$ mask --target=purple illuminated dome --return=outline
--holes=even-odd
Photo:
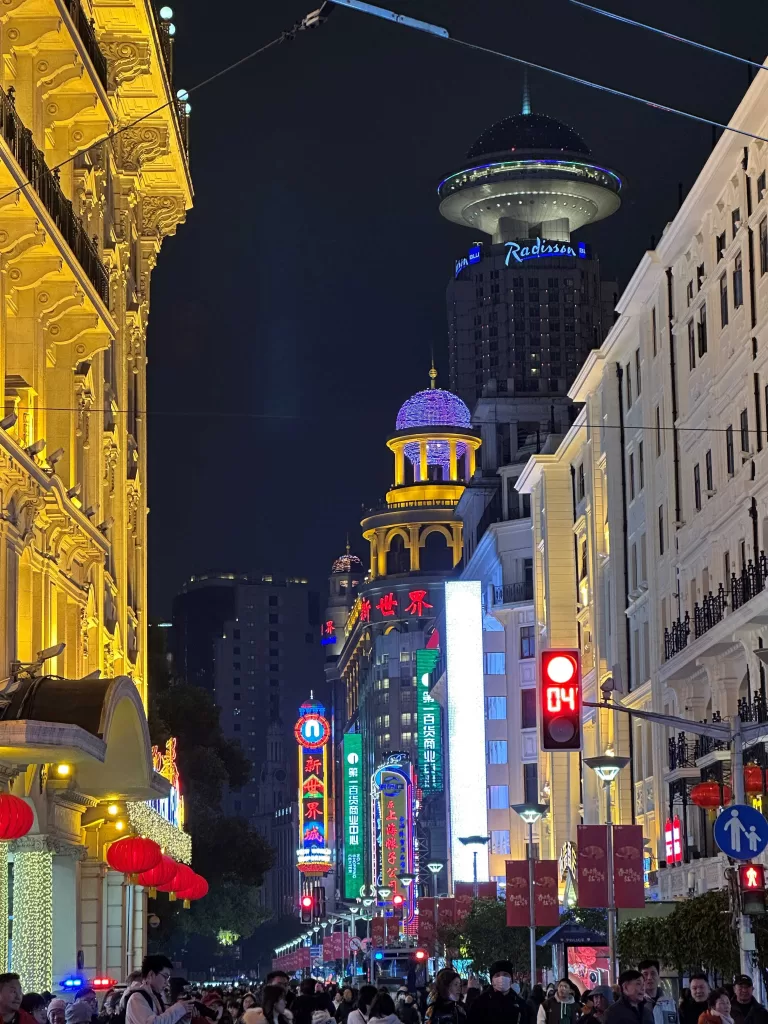
[[[439,426],[466,428],[470,428],[470,412],[467,406],[459,397],[448,391],[436,387],[418,392],[406,401],[399,410],[396,422],[396,430],[427,428]]]
[[[355,555],[348,552],[335,560],[332,567],[332,573],[360,573],[364,576],[365,572],[362,561]]]

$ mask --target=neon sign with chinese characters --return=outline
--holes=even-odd
[[[323,706],[316,701],[308,701],[300,707],[300,717],[294,728],[294,734],[298,744],[299,790],[299,848],[297,852],[297,865],[299,870],[307,874],[323,874],[331,869],[331,855],[328,845],[328,781],[327,750],[331,730]]]
[[[576,243],[576,247],[569,242],[559,241],[551,241],[544,238],[537,237],[534,239],[506,242],[507,252],[505,264],[510,267],[512,259],[519,264],[530,259],[542,258],[554,256],[563,256],[584,259],[589,258],[589,250],[585,243]]]
[[[343,742],[344,825],[344,894],[346,899],[353,899],[358,897],[365,882],[364,873],[364,838],[365,816],[363,809],[363,760],[362,737],[360,733],[346,733]]]
[[[430,674],[434,669],[439,657],[439,649],[416,651],[417,707],[417,724],[418,746],[417,776],[419,787],[424,795],[443,791],[442,713],[440,705],[430,694]]]
[[[321,625],[321,645],[328,645],[336,643],[335,623],[332,619],[324,621]]]
[[[168,797],[148,802],[149,806],[163,818],[181,830],[184,824],[184,802],[181,790],[180,777],[177,764],[177,741],[174,736],[167,740],[164,753],[158,746],[152,746],[153,769],[169,782],[171,787]]]
[[[395,754],[390,757],[386,763],[378,767],[372,777],[372,847],[374,880],[376,885],[391,889],[393,897],[398,895],[403,897],[403,922],[407,924],[414,919],[414,897],[411,892],[412,887],[404,885],[399,876],[415,873],[414,814],[415,783],[413,767],[403,754]]]

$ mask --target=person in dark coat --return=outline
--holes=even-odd
[[[537,1016],[537,1024],[575,1024],[580,1015],[580,1004],[575,998],[571,984],[567,979],[560,979],[555,989],[554,995],[546,1000],[539,1008]]]
[[[607,1011],[613,1001],[613,994],[609,986],[597,986],[585,995],[584,1012],[580,1018],[578,1024],[604,1024]]]
[[[645,999],[643,977],[639,970],[629,969],[619,974],[618,983],[620,998],[608,1008],[605,1018],[605,1024],[653,1024],[653,1013],[650,1003]]]
[[[680,1001],[678,1009],[680,1024],[697,1024],[702,1013],[706,1013],[708,1008],[708,999],[710,992],[710,988],[706,974],[701,973],[691,975],[688,991]]]
[[[338,1024],[346,1024],[348,1016],[355,1007],[353,990],[349,987],[344,987],[342,991],[342,1000],[335,1012],[335,1017]]]
[[[461,995],[461,979],[457,972],[451,968],[446,967],[440,970],[435,978],[434,991],[431,1000],[427,1006],[425,1019],[428,1024],[466,1024],[467,1018],[465,1008],[460,1001]]]
[[[512,988],[514,968],[510,961],[501,960],[491,964],[490,973],[491,984],[472,1003],[469,1009],[469,1024],[530,1024],[530,1013],[528,1005]]]
[[[754,997],[752,979],[748,976],[743,974],[735,977],[733,986],[735,997],[731,1005],[731,1015],[736,1024],[768,1024],[768,1011]]]

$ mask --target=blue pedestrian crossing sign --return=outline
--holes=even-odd
[[[718,846],[727,856],[740,860],[749,860],[760,854],[768,845],[768,823],[761,813],[751,806],[742,804],[735,804],[724,807],[714,824],[714,839]]]

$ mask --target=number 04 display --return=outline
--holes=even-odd
[[[541,657],[541,701],[542,749],[549,751],[577,751],[581,749],[581,684],[580,651],[571,649],[543,650]]]

